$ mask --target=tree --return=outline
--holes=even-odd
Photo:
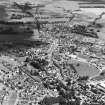
[[[100,75],[103,76],[105,75],[105,72],[101,72]]]
[[[78,79],[78,81],[87,81],[89,78],[89,76],[82,76],[81,78],[81,75]]]

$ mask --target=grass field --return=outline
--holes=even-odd
[[[83,63],[79,62],[80,65],[78,67],[76,62],[74,65],[77,71],[80,76],[87,76],[92,77],[99,74],[99,70],[95,67],[91,65],[86,64],[88,63]]]

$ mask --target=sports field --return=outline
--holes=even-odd
[[[80,61],[78,66],[77,63],[74,64],[75,68],[80,76],[87,76],[92,77],[99,74],[99,70],[95,67],[86,63],[82,63]]]

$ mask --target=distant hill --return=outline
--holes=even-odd
[[[94,2],[101,3],[105,3],[105,0],[66,0],[69,1],[73,1],[86,2],[90,2],[93,3],[91,2],[96,3]]]

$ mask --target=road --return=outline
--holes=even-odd
[[[58,45],[58,39],[54,39],[53,43],[51,45],[50,49],[47,51],[49,60],[50,60],[51,62],[52,54],[57,47]]]

